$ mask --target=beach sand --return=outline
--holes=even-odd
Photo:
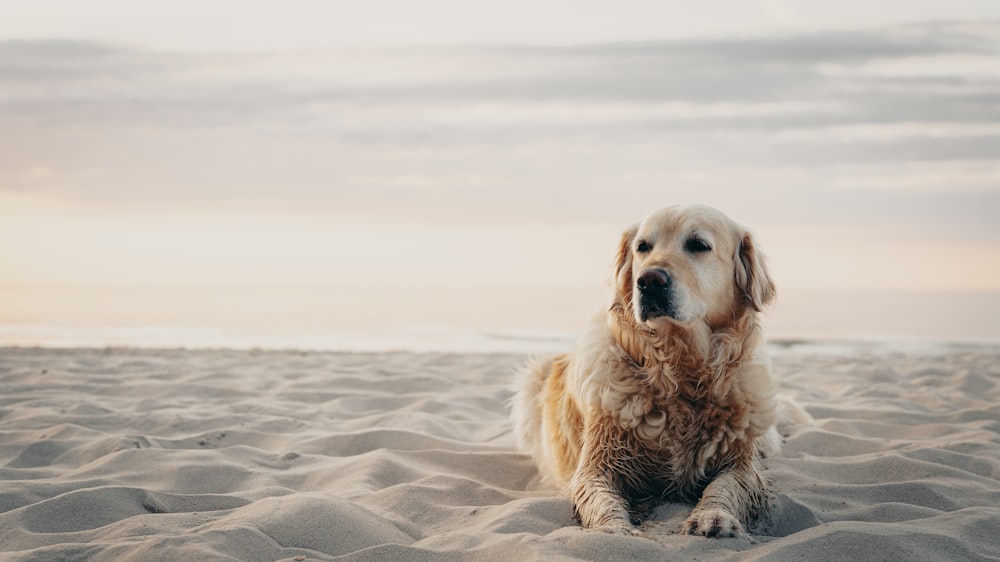
[[[801,402],[817,422],[789,436],[782,455],[766,462],[778,495],[768,533],[734,539],[708,539],[674,534],[691,506],[664,504],[644,526],[646,538],[617,536],[581,529],[574,521],[569,500],[541,487],[528,457],[514,451],[506,408],[512,372],[525,358],[516,354],[372,353],[5,348],[0,355],[0,560],[39,560],[509,560],[768,559],[781,560],[1000,560],[1000,348],[979,346],[901,352],[877,347],[847,349],[788,344],[775,347],[774,367],[784,392]]]

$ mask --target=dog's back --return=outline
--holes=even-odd
[[[565,391],[567,369],[569,357],[566,353],[553,357],[535,357],[519,371],[516,381],[515,394],[512,400],[512,414],[515,440],[519,449],[531,454],[544,480],[551,485],[562,486],[569,480],[577,464],[580,447],[579,437],[582,433],[582,418],[576,405],[569,402],[572,398],[571,394]]]

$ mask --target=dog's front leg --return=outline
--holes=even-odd
[[[620,489],[622,478],[621,471],[626,460],[622,455],[625,449],[620,431],[615,423],[606,419],[597,423],[588,424],[584,432],[584,439],[578,466],[569,483],[569,489],[577,513],[584,527],[621,534],[642,535],[631,523],[628,504]]]
[[[702,535],[708,537],[735,537],[745,532],[744,526],[768,507],[771,496],[767,482],[762,473],[763,469],[759,461],[751,456],[720,473],[705,489],[701,499],[681,528],[681,533]]]

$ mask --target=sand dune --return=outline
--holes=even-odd
[[[2,349],[0,357],[0,558],[15,560],[234,560],[389,559],[538,560],[597,559],[959,560],[1000,559],[1000,352],[986,346],[907,354],[877,348],[841,353],[804,346],[776,347],[775,369],[787,393],[797,398],[818,421],[788,438],[783,456],[769,460],[769,473],[779,493],[767,532],[749,538],[714,540],[673,534],[691,506],[664,504],[644,526],[647,538],[622,537],[581,530],[573,521],[570,501],[540,487],[527,457],[514,452],[505,408],[511,372],[524,358],[518,355],[460,354],[351,354],[294,352]]]

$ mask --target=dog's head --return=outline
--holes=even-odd
[[[714,329],[726,326],[748,311],[759,311],[773,300],[775,295],[774,285],[750,233],[717,210],[704,206],[674,206],[655,211],[623,234],[616,260],[615,278],[617,298],[630,307],[637,322],[657,327],[664,323],[685,325],[701,321]]]

